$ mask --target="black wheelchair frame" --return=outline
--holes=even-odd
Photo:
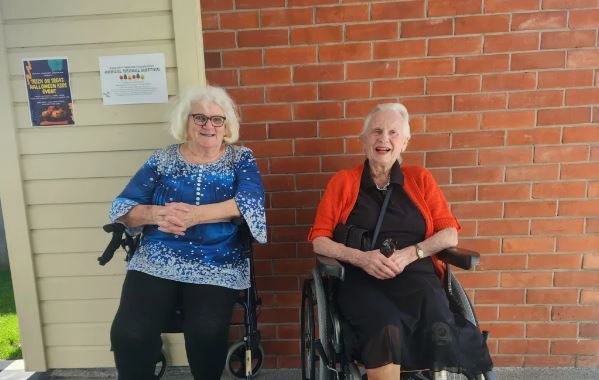
[[[261,337],[257,322],[258,308],[261,304],[261,300],[258,296],[255,281],[253,261],[253,238],[248,226],[243,218],[236,218],[232,220],[238,227],[238,234],[243,245],[242,256],[250,260],[250,288],[241,291],[237,303],[244,309],[244,321],[240,323],[231,323],[231,325],[244,325],[244,335],[242,339],[229,347],[227,355],[225,369],[232,377],[247,380],[252,379],[258,375],[264,363],[264,351],[261,345]],[[112,234],[111,240],[102,254],[98,259],[99,264],[103,266],[112,259],[117,249],[122,248],[126,253],[125,261],[129,261],[134,254],[141,240],[141,235],[131,236],[122,223],[111,223],[103,226],[104,231]],[[182,314],[180,305],[174,312],[169,322],[163,329],[163,333],[177,333],[182,332]],[[166,353],[162,349],[160,357],[156,359],[156,380],[163,377],[169,364]]]
[[[310,278],[304,280],[302,292],[301,315],[301,344],[302,380],[330,380],[335,379],[358,380],[367,378],[355,362],[349,360],[345,352],[343,337],[344,324],[335,304],[334,289],[336,281],[343,281],[346,269],[335,259],[317,255],[317,266],[312,269]],[[451,305],[470,322],[479,327],[473,307],[466,293],[447,265],[446,277],[444,286]],[[468,270],[479,263],[480,257],[477,252],[455,247],[446,249],[438,253],[437,257],[446,263]],[[445,380],[452,376],[446,370],[435,372],[427,370],[402,369],[401,380],[423,379]],[[460,374],[469,380],[496,380],[493,370],[483,374]],[[485,341],[490,333],[482,331]]]

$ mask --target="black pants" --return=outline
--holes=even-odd
[[[154,374],[155,364],[160,353],[162,343],[160,334],[172,315],[179,298],[183,309],[183,329],[187,357],[195,380],[219,380],[222,373],[226,357],[228,333],[233,307],[239,293],[237,290],[216,286],[183,283],[159,278],[137,271],[128,271],[124,282],[120,304],[111,329],[111,342],[114,353],[119,380],[143,380],[155,378]]]

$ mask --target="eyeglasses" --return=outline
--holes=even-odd
[[[216,115],[210,116],[198,113],[199,114],[192,114],[188,115],[193,119],[194,124],[200,126],[205,126],[207,123],[209,119],[213,127],[221,127],[224,125],[226,118],[225,116]]]

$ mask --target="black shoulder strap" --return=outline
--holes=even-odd
[[[371,241],[369,250],[375,249],[374,248],[375,244],[378,237],[384,216],[389,202],[393,187],[394,186],[390,185],[387,190],[385,198],[382,206],[380,212],[374,232],[373,236]]]

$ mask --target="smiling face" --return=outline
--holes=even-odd
[[[187,122],[187,137],[190,142],[199,147],[202,147],[208,149],[220,148],[223,142],[226,126],[226,124],[216,128],[209,119],[204,126],[195,124],[193,119],[190,115]],[[199,103],[193,104],[189,114],[202,114],[209,117],[214,116],[225,116],[224,112],[221,107],[214,103],[210,102],[206,103]]]
[[[409,139],[404,136],[402,125],[403,119],[400,113],[394,110],[388,109],[384,109],[373,114],[370,119],[367,129],[361,138],[362,143],[367,157],[372,165],[382,165],[386,168],[390,168],[396,160],[400,159],[400,154],[405,151]]]

